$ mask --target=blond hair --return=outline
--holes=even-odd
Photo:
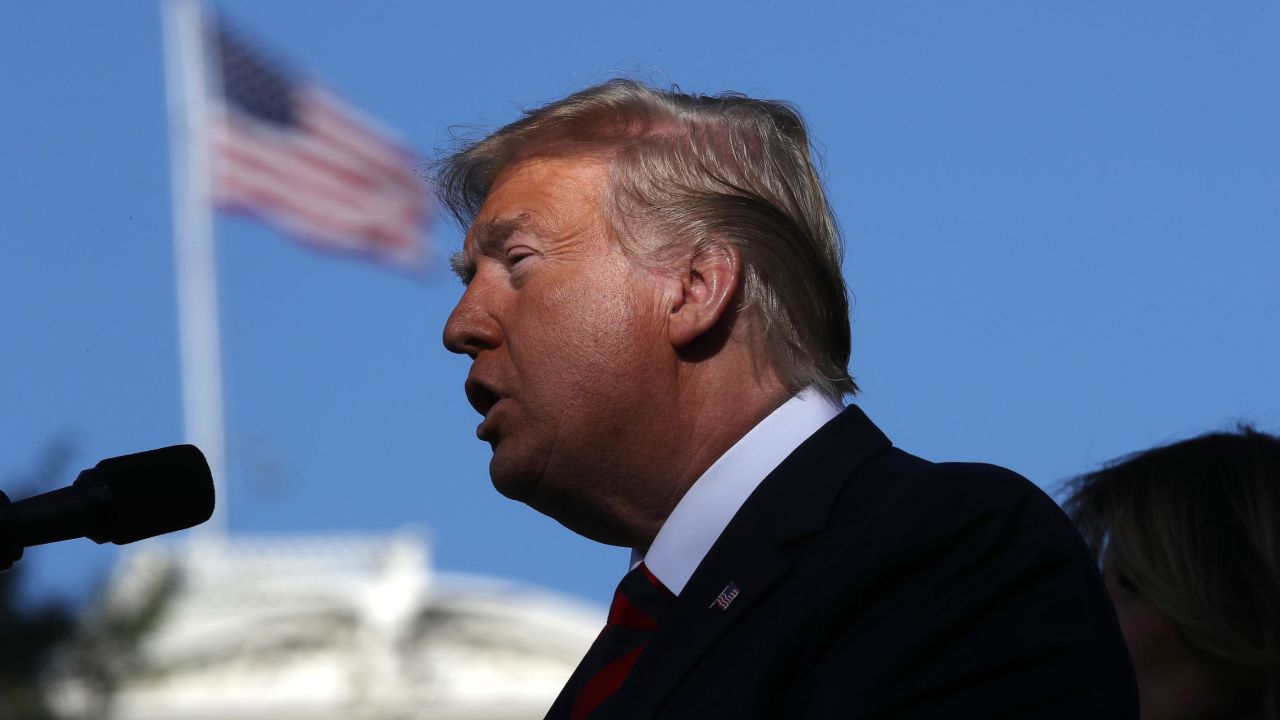
[[[766,358],[791,391],[813,384],[837,399],[858,390],[847,369],[851,350],[848,297],[841,272],[843,242],[815,166],[804,121],[796,109],[784,102],[754,99],[735,93],[710,96],[655,89],[631,80],[615,80],[586,89],[536,109],[484,138],[468,142],[436,164],[434,175],[439,198],[464,228],[472,223],[499,172],[531,157],[580,155],[604,158],[609,163],[611,183],[604,191],[606,210],[616,238],[632,256],[657,264],[679,254],[732,246],[742,257],[743,281],[738,309],[748,316]]]
[[[1234,698],[1252,707],[1243,709],[1272,720],[1280,719],[1280,439],[1243,426],[1235,433],[1213,433],[1124,457],[1095,472],[1072,479],[1066,507],[1101,562],[1104,557],[1134,590],[1172,620],[1186,641],[1231,686],[1253,689]]]

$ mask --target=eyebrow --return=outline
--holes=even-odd
[[[469,285],[474,276],[476,269],[474,263],[468,260],[463,251],[457,251],[452,253],[449,259],[450,268],[464,285]]]
[[[494,217],[482,224],[471,228],[470,233],[474,238],[480,254],[494,255],[505,240],[518,231],[532,227],[530,212],[522,212],[515,215]],[[463,250],[452,254],[450,258],[450,267],[464,285],[470,283],[476,272],[475,262],[467,256]]]

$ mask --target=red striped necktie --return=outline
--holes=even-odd
[[[675,597],[641,562],[622,579],[613,598],[606,625],[583,659],[547,716],[547,720],[585,720],[621,687],[646,646],[650,636]]]

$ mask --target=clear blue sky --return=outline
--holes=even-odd
[[[448,142],[450,125],[494,126],[514,118],[519,109],[620,74],[654,78],[696,91],[734,90],[791,100],[803,110],[824,150],[831,195],[849,241],[845,271],[856,301],[852,371],[865,391],[859,401],[898,445],[931,459],[989,461],[1013,467],[1046,488],[1121,453],[1245,420],[1280,431],[1280,6],[1260,3],[924,2],[791,6],[749,2],[651,2],[617,11],[602,3],[239,2],[220,4],[240,24],[401,133],[425,157]],[[416,523],[429,528],[440,568],[514,577],[604,603],[625,567],[626,552],[595,545],[495,493],[487,478],[488,447],[474,438],[477,417],[461,392],[468,363],[440,347],[441,326],[462,288],[442,270],[420,283],[368,263],[315,254],[243,219],[217,222],[230,463],[230,523],[234,532],[379,531]],[[50,437],[76,437],[75,470],[107,457],[182,440],[160,18],[156,2],[11,3],[0,29],[0,485],[8,491]],[[75,595],[102,577],[117,549],[83,540],[28,552],[37,595]],[[457,248],[461,234],[443,223],[434,232],[442,254]]]

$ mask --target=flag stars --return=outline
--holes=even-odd
[[[220,59],[222,92],[230,105],[260,121],[282,126],[293,125],[296,121],[294,81],[283,67],[267,58],[263,53],[240,39],[237,34],[226,25],[225,21],[219,21],[214,32],[214,42]]]

